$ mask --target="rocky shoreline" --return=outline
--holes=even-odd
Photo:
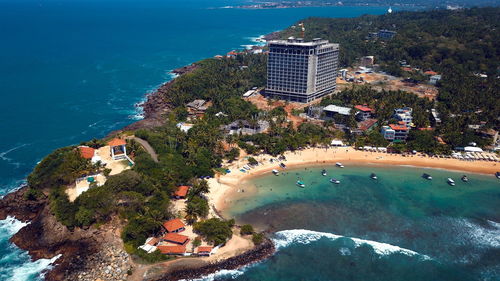
[[[50,259],[59,255],[53,266],[45,275],[45,280],[50,281],[70,280],[93,281],[118,281],[127,280],[134,268],[134,263],[129,255],[123,249],[120,236],[120,223],[116,221],[108,223],[98,228],[93,227],[85,229],[78,228],[70,229],[60,223],[50,211],[48,192],[39,196],[36,200],[28,200],[25,195],[29,188],[25,186],[0,199],[0,221],[10,216],[28,224],[11,237],[10,241],[20,248],[27,251],[33,260],[44,259]],[[222,269],[236,269],[251,263],[259,261],[271,255],[275,250],[272,242],[268,238],[263,244],[238,256],[210,264],[201,263],[196,266],[181,268],[176,268],[162,276],[147,280],[170,280],[191,279],[217,272]],[[171,109],[165,98],[175,79],[161,85],[156,91],[147,95],[147,100],[140,105],[144,111],[144,119],[127,126],[120,131],[133,130],[157,127],[164,124],[164,117]],[[173,70],[172,74],[183,75],[198,69],[196,63]],[[114,131],[108,135],[115,135],[118,131]]]
[[[154,91],[146,96],[146,101],[136,106],[143,108],[144,118],[125,127],[121,131],[144,129],[158,127],[165,123],[164,115],[171,111],[171,107],[165,97],[176,79],[173,79],[163,84]],[[172,70],[171,72],[179,76],[189,73],[197,69],[197,65],[195,63]],[[115,135],[118,131],[109,133],[109,135]]]

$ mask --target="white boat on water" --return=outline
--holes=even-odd
[[[334,178],[330,178],[329,182],[330,181],[332,183],[336,184],[340,184],[340,181]]]
[[[327,174],[327,172],[324,168],[321,173],[323,175],[321,176],[326,176]]]
[[[275,176],[278,176],[279,175],[279,171],[275,169],[273,169],[272,172]]]
[[[342,163],[338,162],[337,161],[336,166],[340,168],[344,168],[344,164],[343,166]]]
[[[448,184],[452,186],[455,186],[455,181],[453,179],[449,178],[448,177],[447,182]]]
[[[375,173],[371,173],[370,178],[374,180],[377,180],[378,179],[376,174]]]
[[[302,181],[298,180],[296,183],[298,186],[304,188],[305,186],[305,185]]]

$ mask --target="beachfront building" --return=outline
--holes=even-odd
[[[407,126],[411,126],[413,120],[412,113],[412,108],[408,107],[402,107],[404,108],[399,108],[394,110],[394,115],[392,116],[398,120],[398,121],[403,122]]]
[[[163,226],[167,233],[177,233],[181,232],[185,230],[185,224],[179,219],[173,219],[163,223]]]
[[[381,130],[381,132],[383,136],[386,140],[391,141],[397,142],[406,141],[407,137],[408,137],[410,128],[404,124],[390,124],[387,126],[383,126]]]
[[[327,40],[322,40],[317,38],[310,42],[304,42],[303,39],[290,37],[288,40],[277,40],[269,41],[269,56],[268,61],[267,84],[265,91],[265,95],[270,98],[278,99],[296,102],[308,103],[325,95],[332,93],[336,87],[336,83],[339,49],[339,45],[331,43]]]
[[[212,252],[213,248],[214,247],[208,246],[201,246],[197,248],[197,254],[200,256],[210,256]]]
[[[175,255],[184,255],[186,252],[186,246],[184,245],[158,245],[157,248],[162,254]]]
[[[363,121],[370,118],[372,115],[373,110],[365,105],[356,105],[355,108],[357,110],[356,117],[359,121]]]

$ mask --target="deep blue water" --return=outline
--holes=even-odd
[[[168,0],[123,1],[113,0],[0,0],[0,93],[2,105],[0,112],[0,195],[4,195],[18,186],[41,158],[56,148],[103,136],[132,122],[138,118],[134,104],[141,101],[145,94],[172,78],[168,71],[198,60],[227,52],[252,43],[252,38],[287,27],[302,18],[310,16],[341,17],[352,17],[367,13],[372,14],[384,13],[387,7],[345,7],[260,10],[208,9],[236,4],[240,1]],[[0,280],[31,280],[37,278],[39,270],[45,266],[45,262],[29,263],[29,256],[8,243],[7,239],[18,229],[18,223],[11,220],[2,221],[0,235]],[[21,268],[34,270],[21,272]]]

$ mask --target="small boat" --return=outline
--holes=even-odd
[[[330,178],[329,182],[330,181],[332,183],[336,184],[340,184],[340,181],[334,178]]]
[[[286,165],[283,163],[281,163],[278,165],[282,168],[286,168]]]
[[[247,165],[245,165],[244,164],[243,169],[247,170],[251,170],[251,168]]]
[[[323,175],[321,176],[326,176],[327,174],[327,172],[324,168],[321,173]]]
[[[448,177],[447,182],[448,184],[452,186],[455,186],[455,181],[453,179],[449,178]]]
[[[428,180],[432,180],[432,176],[426,173],[425,172],[422,176],[423,178]]]
[[[467,176],[465,175],[464,174],[461,178],[462,181],[464,182],[468,182],[469,180]]]
[[[370,178],[374,180],[377,180],[378,179],[376,174],[375,173],[371,173]]]
[[[272,172],[275,176],[278,176],[279,175],[279,171],[275,169],[273,169]]]
[[[340,168],[344,168],[344,164],[343,166],[342,163],[338,162],[337,161],[336,166]]]
[[[244,169],[240,169],[241,172],[246,173],[246,170]]]
[[[297,185],[303,188],[305,187],[305,185],[302,181],[298,180],[296,183]]]
[[[496,172],[495,175],[499,180],[500,178],[500,172]]]

